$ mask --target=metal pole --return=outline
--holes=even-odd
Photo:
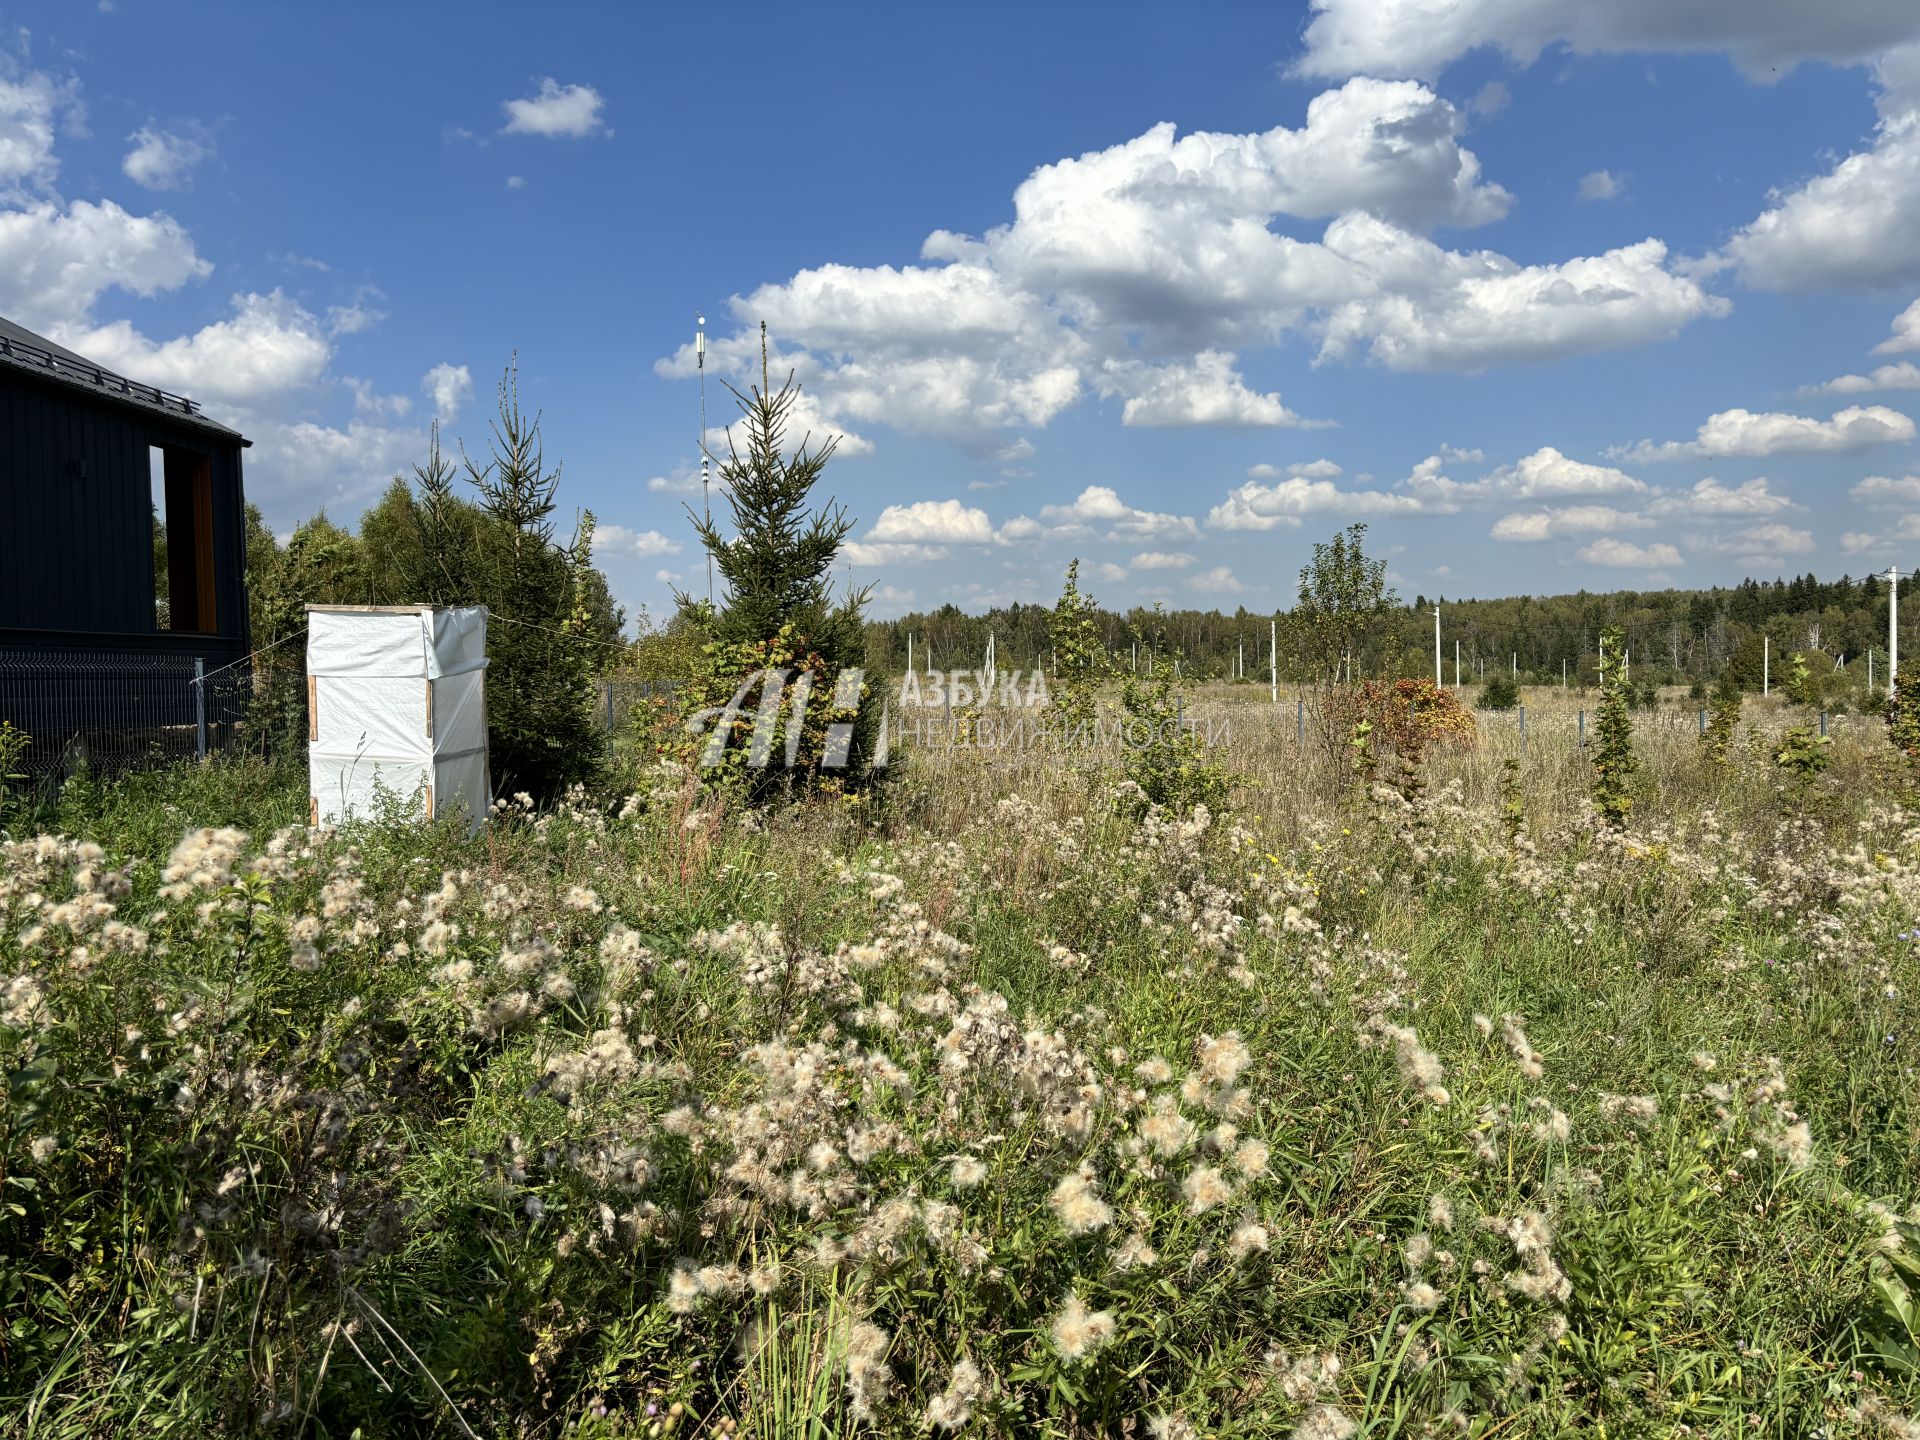
[[[205,667],[203,658],[196,657],[194,661],[194,680],[197,750],[197,757],[202,763],[208,758],[208,731],[205,686]]]
[[[1562,684],[1563,692],[1567,687],[1567,660],[1563,656],[1563,669]]]
[[[1704,736],[1706,732],[1706,710],[1703,708],[1698,711],[1698,730],[1699,734]]]
[[[1272,620],[1270,624],[1270,680],[1271,702],[1277,705],[1277,620]]]
[[[1770,693],[1770,636],[1763,636],[1763,697]]]
[[[1455,676],[1454,689],[1459,690],[1461,683],[1461,658],[1460,641],[1456,637],[1455,648]]]
[[[1578,712],[1577,723],[1577,744],[1583,747],[1585,742],[1585,717],[1584,708]]]
[[[1304,746],[1304,698],[1297,699],[1297,742]]]
[[[703,516],[706,526],[711,527],[710,490],[710,461],[706,438],[704,391],[704,356],[705,352],[704,315],[698,315],[697,320],[696,343],[696,355],[699,384],[700,419],[699,448],[701,459],[701,479],[703,498]],[[714,592],[712,551],[708,549],[707,560],[709,606],[713,606]]]
[[[1519,709],[1519,734],[1522,753],[1526,755],[1528,747],[1526,723],[1526,709],[1523,704]]]
[[[1517,681],[1517,652],[1513,652],[1512,663],[1512,675]]]
[[[1442,657],[1441,614],[1440,607],[1436,604],[1433,609],[1435,625],[1434,632],[1435,683],[1437,690],[1443,686]]]
[[[1888,697],[1890,701],[1896,697],[1898,666],[1898,638],[1897,625],[1898,579],[1897,566],[1890,566],[1888,574],[1890,590],[1889,631]]]
[[[1819,716],[1819,733],[1821,737],[1827,736],[1827,723],[1828,719],[1827,712],[1822,710]]]

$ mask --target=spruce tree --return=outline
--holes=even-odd
[[[762,382],[745,394],[729,385],[742,414],[742,445],[729,440],[729,457],[719,465],[733,533],[688,508],[693,526],[725,584],[725,598],[715,614],[684,592],[676,596],[683,614],[703,620],[713,638],[689,698],[689,719],[729,727],[721,742],[729,771],[742,778],[750,798],[763,799],[820,781],[838,789],[863,775],[878,739],[880,706],[860,701],[878,688],[852,684],[866,657],[862,612],[871,587],[848,588],[837,601],[832,592],[832,566],[854,522],[831,499],[815,508],[812,494],[838,444],[835,436],[815,447],[810,434],[788,452],[787,429],[801,392],[791,372],[777,392],[770,385],[765,324],[761,328]],[[764,691],[741,698],[740,689],[769,674],[787,677],[774,728],[780,738],[764,765],[745,764]],[[855,730],[846,756],[828,756],[828,726],[851,722]],[[697,757],[712,754],[708,735],[690,748]],[[721,715],[731,701],[735,708],[731,720]]]
[[[556,545],[552,520],[561,470],[545,470],[539,415],[526,416],[517,399],[517,365],[510,365],[500,384],[497,414],[491,426],[488,461],[482,466],[466,459],[468,476],[481,495],[480,510],[505,532],[496,562],[498,572],[483,589],[491,608],[486,689],[491,760],[496,790],[523,790],[547,799],[597,773],[605,745],[593,708],[592,681],[600,657],[581,615],[583,546],[590,543],[593,518],[585,516],[572,546]],[[428,490],[429,507],[447,499]]]

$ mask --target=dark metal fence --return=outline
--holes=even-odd
[[[23,770],[31,778],[59,777],[82,768],[108,772],[143,764],[211,754],[260,729],[270,689],[246,665],[209,664],[205,658],[182,655],[0,648],[0,717],[30,737]]]
[[[303,673],[289,666],[257,671],[249,664],[221,664],[190,656],[0,648],[0,716],[32,739],[23,768],[29,779],[55,782],[82,769],[105,772],[239,750],[260,754],[306,740],[306,692]],[[671,683],[615,674],[596,682],[596,713],[610,736],[630,732],[648,706],[673,705],[677,692]]]

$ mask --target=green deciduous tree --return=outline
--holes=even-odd
[[[1069,733],[1095,720],[1099,685],[1109,672],[1108,656],[1096,619],[1097,607],[1091,596],[1083,594],[1078,587],[1079,561],[1076,557],[1067,568],[1063,592],[1049,619],[1048,634],[1055,673],[1052,694],[1053,714]]]
[[[1300,572],[1298,602],[1289,619],[1303,683],[1313,699],[1314,724],[1327,758],[1335,761],[1351,739],[1347,719],[1337,697],[1352,684],[1356,663],[1365,667],[1370,651],[1377,648],[1395,597],[1385,578],[1385,561],[1369,557],[1364,550],[1365,524],[1356,522],[1327,542],[1315,543],[1311,560]]]

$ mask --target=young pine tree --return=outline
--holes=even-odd
[[[1609,627],[1601,637],[1599,661],[1600,699],[1596,719],[1593,764],[1592,799],[1603,819],[1617,828],[1624,825],[1631,808],[1630,778],[1639,765],[1632,746],[1632,722],[1629,710],[1629,683],[1623,674],[1624,644],[1620,630]]]

